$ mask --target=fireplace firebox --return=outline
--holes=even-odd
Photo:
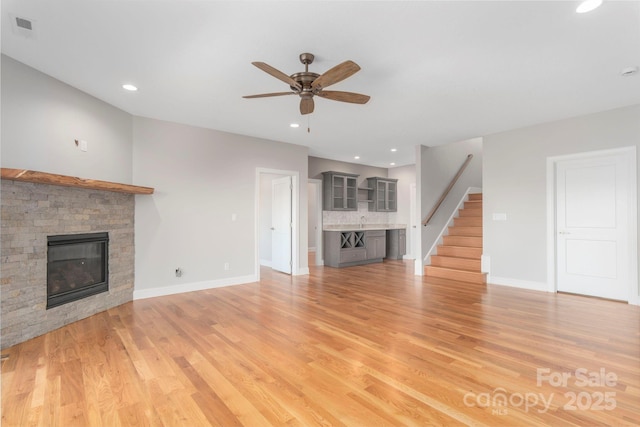
[[[108,291],[108,247],[109,237],[107,231],[98,233],[48,236],[47,267],[47,309],[61,305],[93,295]]]

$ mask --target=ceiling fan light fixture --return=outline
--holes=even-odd
[[[600,6],[603,2],[603,0],[584,0],[576,9],[576,13],[586,13],[592,11]]]
[[[354,157],[355,160],[359,160],[360,158],[361,157],[357,155],[355,156]]]
[[[252,62],[253,65],[270,75],[288,84],[291,91],[242,96],[247,99],[289,95],[298,95],[300,99],[300,115],[307,115],[314,112],[314,96],[336,101],[358,104],[368,103],[370,96],[351,92],[337,91],[327,91],[323,89],[349,77],[361,69],[355,62],[348,60],[343,62],[320,74],[309,71],[309,65],[314,61],[314,54],[304,53],[299,56],[300,61],[305,67],[304,71],[288,75],[263,62]]]

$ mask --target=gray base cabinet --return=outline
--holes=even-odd
[[[367,260],[373,260],[382,261],[386,254],[386,230],[373,230],[371,231],[365,231],[365,242],[366,256]]]
[[[390,259],[403,259],[403,257],[406,253],[406,229],[392,229],[386,231],[386,257]]]
[[[386,232],[383,230],[372,230],[370,231],[358,230],[352,231],[323,231],[324,243],[324,262],[325,266],[336,267],[344,267],[383,261],[386,253]]]

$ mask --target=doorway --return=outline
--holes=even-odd
[[[260,267],[264,266],[290,274],[300,274],[299,249],[299,204],[298,193],[299,173],[296,171],[256,168],[255,226],[255,268],[257,280],[260,280]]]
[[[557,291],[631,302],[637,301],[638,290],[637,277],[637,200],[635,170],[635,147],[630,149],[612,150],[550,158],[553,175],[552,198],[553,207],[553,246],[555,273],[553,282]]]

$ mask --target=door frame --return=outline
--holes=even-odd
[[[628,161],[629,171],[628,183],[629,195],[628,211],[630,240],[629,271],[630,284],[628,292],[628,304],[640,305],[638,278],[638,244],[637,224],[638,219],[637,212],[637,173],[636,146],[615,149],[601,150],[549,157],[547,159],[547,177],[546,181],[547,187],[547,291],[557,293],[557,278],[556,249],[557,245],[556,224],[556,166],[560,161],[586,159],[615,155],[622,155]]]
[[[300,241],[299,221],[300,215],[299,190],[299,171],[273,169],[257,167],[255,175],[254,219],[254,267],[256,280],[260,281],[260,255],[259,251],[260,243],[260,196],[261,188],[260,183],[262,174],[272,174],[290,176],[292,181],[292,195],[291,199],[292,205],[292,236],[291,249],[292,275],[306,274],[300,271],[299,249]]]

